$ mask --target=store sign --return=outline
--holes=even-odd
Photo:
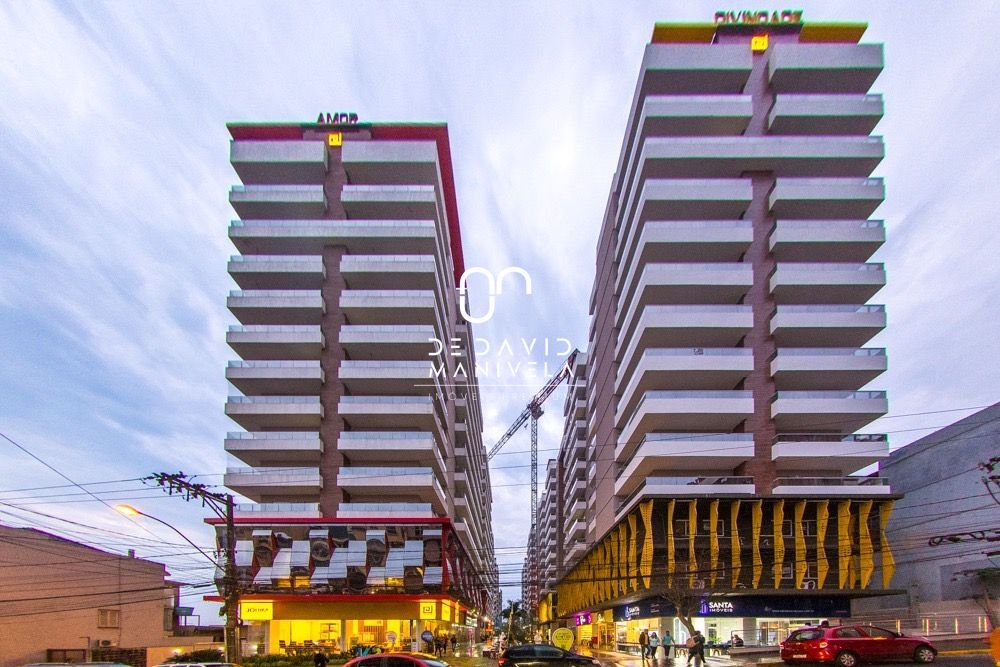
[[[565,651],[569,651],[573,645],[575,638],[573,631],[568,628],[558,628],[552,633],[551,640],[553,645]]]
[[[735,606],[732,601],[724,600],[718,600],[702,599],[700,607],[700,615],[704,616],[725,615],[733,615],[735,612]]]
[[[421,601],[419,604],[419,618],[423,620],[436,620],[437,616],[436,609],[437,611],[437,605],[436,601]]]
[[[704,617],[747,617],[780,618],[828,617],[834,618],[850,616],[849,601],[839,598],[792,595],[783,596],[751,595],[752,596],[708,597],[701,599],[697,616]],[[615,621],[621,622],[630,620],[674,616],[675,612],[673,605],[661,598],[651,598],[634,603],[615,607],[613,611]]]
[[[574,618],[577,626],[588,625],[592,623],[592,617],[590,613],[586,612],[578,615]]]
[[[244,620],[273,620],[273,602],[245,601],[240,603],[240,617]]]
[[[781,25],[800,24],[802,20],[802,10],[783,10],[779,11],[763,10],[744,10],[736,11],[720,10],[715,12],[714,20],[716,25]]]
[[[174,612],[176,616],[181,617],[189,617],[194,615],[194,607],[185,607],[179,606],[174,608]]]
[[[315,123],[320,124],[357,124],[359,120],[358,114],[353,112],[336,112],[332,113],[326,112],[320,112]]]

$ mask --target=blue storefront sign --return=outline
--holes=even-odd
[[[850,616],[849,600],[845,598],[806,596],[742,596],[724,597],[703,597],[697,617],[754,617],[769,618],[810,617],[824,617],[837,618]],[[614,621],[673,616],[675,612],[673,605],[663,598],[650,598],[630,604],[616,606],[613,611]]]

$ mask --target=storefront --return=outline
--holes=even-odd
[[[776,645],[785,639],[790,631],[805,625],[814,625],[823,620],[849,617],[849,599],[811,596],[721,596],[702,600],[699,611],[692,620],[693,625],[705,636],[708,647],[727,644],[737,635],[749,646]],[[642,631],[655,632],[662,638],[669,630],[675,645],[684,643],[689,635],[687,628],[675,617],[674,607],[663,598],[653,598],[613,608],[614,631],[613,649],[621,652],[639,654],[639,636]]]
[[[268,599],[256,598],[241,600],[241,618],[245,624],[244,637],[250,654],[286,654],[311,653],[318,649],[328,653],[353,652],[377,647],[384,649],[426,650],[430,648],[422,638],[428,632],[436,638],[449,639],[455,637],[456,648],[467,647],[476,640],[477,616],[450,598],[424,599],[391,599],[395,596],[383,596],[379,599],[344,600],[342,596],[338,600],[291,599],[274,596]]]

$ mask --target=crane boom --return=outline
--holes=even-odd
[[[514,434],[524,426],[528,419],[533,417],[536,419],[542,415],[542,405],[568,376],[571,368],[579,351],[575,348],[568,356],[561,369],[539,390],[504,434],[488,452],[487,460],[491,460]]]

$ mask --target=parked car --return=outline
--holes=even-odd
[[[920,663],[931,663],[936,659],[937,651],[929,640],[921,636],[907,635],[868,625],[846,625],[842,626],[801,628],[791,633],[781,645],[781,658],[786,663],[816,662],[833,663],[841,667],[854,667],[860,662],[880,662],[890,660],[909,660]]]
[[[428,654],[418,653],[390,652],[363,656],[355,658],[346,663],[343,667],[448,667],[448,663],[434,656]]]
[[[526,644],[507,648],[498,660],[499,667],[595,667],[601,664],[597,661],[589,657],[565,651],[554,646],[543,644]]]

